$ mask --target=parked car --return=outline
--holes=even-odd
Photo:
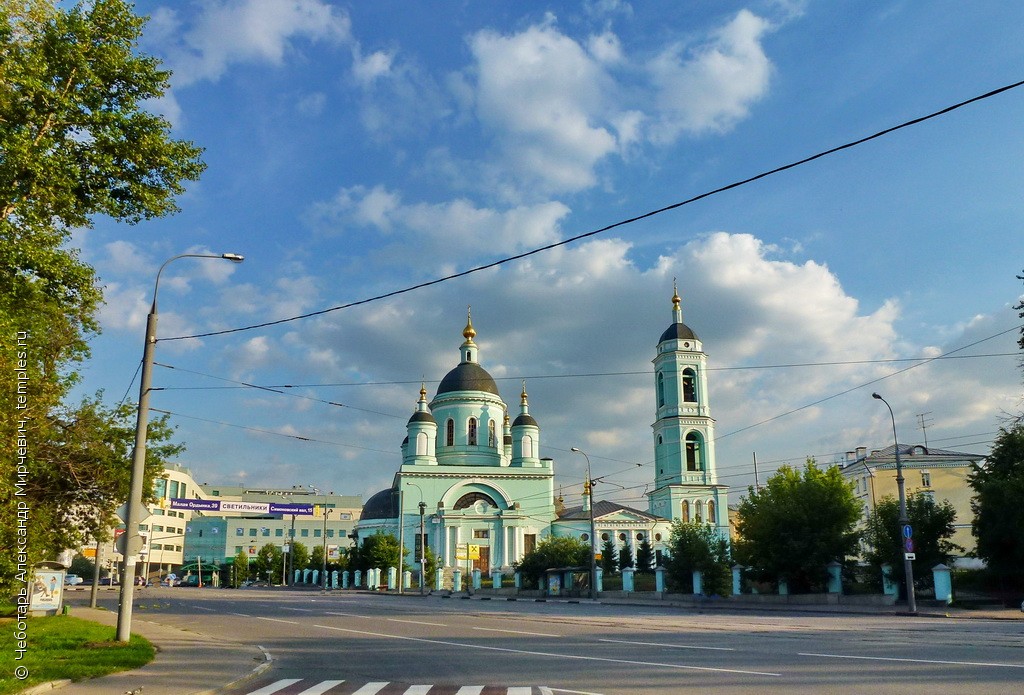
[[[72,586],[84,583],[83,582],[83,578],[78,575],[74,574],[66,574],[64,580],[64,584]]]
[[[118,586],[119,582],[110,577],[105,577],[100,579],[99,585],[104,586]]]

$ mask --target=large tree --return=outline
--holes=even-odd
[[[590,543],[574,537],[552,537],[540,541],[532,552],[527,554],[514,566],[516,570],[522,572],[524,588],[530,588],[537,587],[539,582],[544,578],[546,570],[552,568],[577,567],[589,567],[590,561]]]
[[[738,562],[748,567],[754,575],[766,580],[786,580],[791,591],[796,593],[822,590],[827,580],[827,565],[834,560],[845,564],[854,553],[859,539],[857,528],[861,507],[853,492],[853,484],[845,480],[837,468],[821,469],[809,458],[803,473],[784,465],[760,489],[748,488],[748,495],[741,501],[737,515],[737,539],[732,553]]]
[[[972,532],[977,541],[977,553],[1004,584],[1024,588],[1024,479],[1024,422],[1018,421],[1008,427],[1000,428],[991,452],[982,466],[976,467],[969,482],[974,491]]]
[[[930,585],[932,581],[931,568],[939,564],[950,564],[953,556],[965,550],[951,541],[955,531],[956,509],[947,499],[937,502],[928,495],[914,494],[907,497],[907,511],[908,521],[913,530],[915,561],[915,584]],[[888,495],[878,502],[868,520],[865,537],[869,547],[866,558],[875,571],[874,576],[881,582],[881,565],[890,564],[893,578],[901,587],[905,587],[905,564],[903,560],[903,541],[899,524],[899,501]]]
[[[25,490],[40,490],[54,467],[72,467],[64,458],[63,437],[95,414],[61,404],[76,381],[75,365],[88,356],[88,339],[98,328],[94,315],[102,297],[93,269],[81,260],[70,239],[73,230],[88,227],[101,215],[132,224],[176,211],[174,198],[202,172],[201,150],[192,143],[171,138],[169,122],[145,109],[144,103],[160,98],[168,88],[169,73],[160,69],[157,59],[138,53],[137,45],[144,23],[124,0],[91,0],[72,5],[41,0],[0,0],[0,372],[7,375],[0,390],[0,509],[0,557],[10,558],[23,548],[29,564],[61,549],[53,545],[62,535],[48,529],[62,518],[61,506],[72,496],[79,510],[97,497],[105,503],[122,482],[106,464],[109,452],[96,447],[103,476],[88,476],[75,497],[76,476],[60,481],[67,494],[58,498]],[[9,562],[0,565],[0,588],[11,589],[16,581]],[[28,535],[17,535],[19,512],[28,515]],[[96,485],[104,475],[112,487],[102,489]]]
[[[667,582],[671,590],[689,593],[693,591],[693,571],[702,572],[702,594],[726,596],[731,592],[730,556],[728,542],[717,533],[714,527],[699,521],[689,522],[677,520],[672,523],[669,544],[669,556],[665,562]]]

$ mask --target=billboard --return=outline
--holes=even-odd
[[[182,510],[260,514],[279,514],[301,516],[313,516],[313,505],[307,504],[283,503],[270,503],[248,502],[221,500],[206,500],[175,498],[170,498],[171,509]]]

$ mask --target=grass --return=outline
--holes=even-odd
[[[16,661],[18,622],[11,619],[0,619],[0,695],[14,694],[35,684],[62,679],[77,681],[141,667],[153,659],[156,651],[152,644],[138,635],[132,635],[128,644],[116,642],[116,628],[68,616],[56,616],[27,619],[25,633],[28,639],[22,659]],[[26,669],[28,676],[21,679],[17,671],[20,667]]]

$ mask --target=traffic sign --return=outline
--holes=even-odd
[[[907,560],[915,560],[916,558],[916,554],[912,552],[908,552],[904,554],[904,558]]]
[[[914,543],[912,538],[906,538],[904,541],[904,548],[905,552],[910,553],[914,553]]]
[[[902,534],[904,538],[908,539],[912,538],[913,533],[912,528],[910,524],[905,524],[902,528]]]

